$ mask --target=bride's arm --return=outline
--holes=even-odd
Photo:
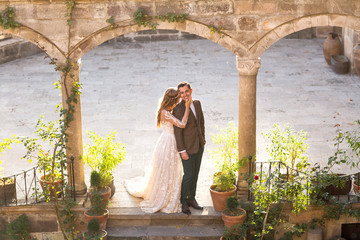
[[[187,106],[183,117],[181,121],[174,116],[169,112],[164,110],[163,109],[162,114],[165,120],[168,121],[175,126],[179,127],[180,128],[185,128],[187,123],[190,110],[189,106],[188,108]]]

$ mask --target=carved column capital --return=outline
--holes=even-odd
[[[261,63],[260,58],[256,59],[242,59],[237,56],[236,58],[237,68],[239,72],[240,75],[257,75],[259,69],[261,65]]]

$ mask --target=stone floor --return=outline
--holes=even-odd
[[[162,130],[156,128],[155,113],[159,100],[166,88],[184,80],[189,81],[194,89],[193,96],[201,100],[205,116],[207,144],[200,174],[198,193],[199,202],[205,206],[212,206],[208,189],[214,166],[208,152],[212,147],[211,134],[216,132],[215,126],[224,127],[230,122],[236,122],[243,120],[238,115],[238,75],[234,55],[215,43],[207,40],[186,40],[184,41],[164,41],[160,42],[104,44],[94,49],[84,56],[82,60],[81,81],[83,85],[83,93],[81,97],[84,143],[89,143],[85,132],[91,130],[102,135],[116,129],[119,142],[127,144],[127,153],[126,160],[118,166],[115,172],[117,191],[112,202],[112,206],[128,207],[137,207],[139,200],[130,196],[125,192],[122,184],[123,180],[144,174],[144,166],[150,164],[153,147]],[[360,119],[360,78],[354,75],[336,75],[324,60],[322,52],[323,39],[302,40],[284,39],[275,44],[263,54],[257,81],[257,160],[267,161],[266,146],[261,133],[269,131],[274,123],[284,124],[288,123],[296,130],[302,129],[308,133],[308,153],[310,162],[325,164],[333,151],[333,139],[336,133],[335,123],[346,129],[350,129],[356,119]],[[36,122],[40,115],[44,114],[47,119],[56,120],[55,105],[61,101],[58,90],[54,89],[53,84],[60,76],[42,55],[38,54],[0,65],[0,139],[17,135],[33,135]],[[29,168],[33,165],[20,159],[24,150],[16,145],[13,150],[5,152],[3,159],[3,176],[14,174]],[[337,171],[349,172],[348,167]],[[86,168],[86,182],[90,171]]]

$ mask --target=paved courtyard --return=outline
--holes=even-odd
[[[208,152],[213,146],[211,142],[211,133],[217,132],[215,126],[226,127],[228,123],[242,121],[238,113],[238,72],[236,68],[234,55],[220,46],[208,40],[186,40],[137,43],[106,43],[94,49],[84,56],[82,60],[81,80],[83,85],[83,93],[81,97],[84,144],[89,143],[85,132],[91,130],[104,135],[116,129],[118,140],[127,145],[127,158],[115,171],[117,192],[112,202],[112,206],[135,207],[139,200],[126,195],[122,183],[124,179],[144,174],[144,167],[150,163],[153,147],[162,130],[156,129],[155,114],[159,99],[167,87],[176,86],[178,82],[185,80],[191,82],[193,89],[193,97],[201,100],[205,116],[207,142],[199,182],[199,202],[206,206],[212,205],[208,191],[213,165]],[[269,131],[274,123],[284,124],[288,123],[296,130],[305,130],[308,134],[308,153],[310,162],[326,164],[328,157],[334,152],[332,139],[336,136],[335,124],[339,124],[344,129],[351,129],[355,120],[360,119],[360,78],[354,75],[336,75],[324,60],[322,52],[323,39],[302,40],[282,39],[263,54],[257,81],[257,159],[261,161],[267,160],[264,140],[261,133]],[[34,134],[34,127],[40,115],[44,114],[46,119],[56,120],[55,105],[61,101],[58,90],[54,89],[53,83],[59,76],[41,53],[0,65],[0,139],[10,137],[14,134],[30,136]],[[33,166],[21,159],[23,152],[22,147],[14,147],[12,151],[6,152],[3,157],[3,176],[14,174]],[[89,169],[86,168],[86,180],[89,180]],[[346,167],[337,171],[350,172]]]

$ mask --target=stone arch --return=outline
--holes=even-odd
[[[13,29],[9,28],[10,29],[5,29],[1,26],[0,25],[0,30],[1,32],[10,34],[13,36],[21,38],[29,41],[36,45],[44,51],[52,58],[60,60],[62,62],[64,62],[65,58],[65,54],[57,45],[52,42],[46,37],[35,30],[23,25],[20,25],[20,26]]]
[[[222,38],[218,33],[211,33],[209,28],[205,24],[189,20],[185,20],[185,22],[170,23],[166,22],[158,21],[158,25],[157,29],[166,29],[177,30],[192,33],[212,41],[222,46],[230,51],[236,55],[241,56],[245,56],[247,50],[242,44],[238,42],[230,36],[225,34]],[[132,23],[120,25],[122,23],[117,23],[118,25],[113,28],[110,26],[105,27],[91,34],[85,38],[77,44],[70,50],[69,55],[74,59],[79,59],[90,50],[104,42],[124,34],[151,29],[149,28],[140,27],[136,24]]]
[[[318,14],[314,15],[310,15],[294,19],[290,21],[284,23],[278,26],[266,34],[249,49],[250,54],[254,59],[259,57],[271,46],[279,40],[288,35],[295,32],[308,28],[313,27],[328,26],[332,26],[347,27],[359,31],[360,27],[359,23],[360,21],[360,17],[355,16],[351,15],[341,14]]]

